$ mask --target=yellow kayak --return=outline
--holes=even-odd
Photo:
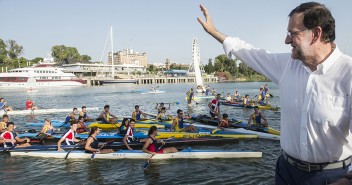
[[[87,126],[89,128],[94,127],[94,126],[98,127],[102,129],[116,129],[121,126],[121,123],[113,124],[108,124],[96,122],[97,123],[93,123]],[[151,126],[155,126],[160,129],[164,129],[165,127],[165,125],[152,124],[142,123],[136,123],[134,127],[137,128],[150,128]]]

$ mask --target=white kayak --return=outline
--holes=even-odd
[[[23,115],[40,114],[48,114],[60,112],[69,112],[73,110],[73,108],[68,108],[70,109],[44,109],[26,110],[18,110],[8,111],[6,112],[2,110],[0,111],[0,115],[6,114],[9,115]],[[87,108],[88,111],[96,111],[100,109],[97,107],[90,107],[92,108]]]
[[[233,150],[195,150],[188,148],[175,153],[160,154],[154,155],[153,159],[198,159],[221,158],[258,158],[262,157],[262,152],[245,151]],[[140,150],[120,150],[114,153],[102,154],[95,154],[93,158],[100,159],[147,159],[152,155],[144,152]],[[68,153],[65,151],[60,152],[56,151],[11,151],[11,156],[24,156],[31,157],[54,158],[59,158],[64,159]],[[86,153],[83,151],[74,150],[69,154],[68,158],[75,159],[90,159],[92,156],[92,154]]]
[[[231,132],[246,134],[254,134],[258,135],[258,138],[265,139],[276,140],[280,140],[280,136],[272,134],[260,132],[255,131],[251,130],[249,130],[242,128],[224,128],[224,131]],[[207,125],[196,123],[192,124],[198,128],[209,129],[218,129],[218,127],[216,126]],[[186,125],[187,127],[187,124]]]
[[[151,91],[143,92],[140,94],[155,94],[164,93],[167,91],[163,91],[157,90],[155,91]]]

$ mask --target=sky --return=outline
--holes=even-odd
[[[63,45],[77,48],[81,55],[85,54],[91,56],[93,61],[106,60],[107,54],[102,55],[111,25],[113,29],[114,52],[129,48],[135,51],[148,53],[148,63],[164,62],[168,58],[175,62],[189,64],[192,60],[192,38],[197,38],[199,43],[201,59],[204,65],[210,59],[224,53],[222,45],[206,33],[198,22],[197,17],[203,17],[198,4],[202,4],[207,7],[217,29],[226,35],[239,37],[258,48],[262,48],[272,52],[290,52],[290,46],[283,44],[287,31],[288,15],[290,11],[304,1],[292,0],[283,1],[279,0],[206,0],[202,1],[190,0],[94,0],[0,0],[0,39],[7,40],[12,39],[24,47],[24,52],[21,56],[30,59],[38,57],[46,57],[53,45]],[[336,22],[336,42],[340,50],[348,55],[352,55],[352,4],[351,0],[322,0],[317,2],[323,3],[331,10]]]

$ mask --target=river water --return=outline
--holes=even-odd
[[[0,153],[0,184],[246,184],[250,185],[257,184],[274,184],[274,173],[276,160],[280,153],[280,145],[279,141],[253,139],[249,140],[242,140],[238,143],[226,144],[219,146],[191,146],[195,149],[238,149],[258,151],[263,152],[263,157],[258,159],[215,159],[193,160],[169,160],[153,161],[147,171],[142,169],[145,160],[103,160],[51,159],[12,157],[8,154]],[[194,84],[165,84],[159,85],[159,90],[163,90],[167,93],[157,94],[149,94],[131,93],[131,90],[149,89],[152,85],[129,85],[125,84],[120,85],[93,87],[56,88],[39,89],[35,92],[28,92],[21,90],[0,89],[0,96],[5,98],[8,104],[16,108],[24,109],[27,97],[31,97],[42,108],[70,108],[75,107],[79,108],[84,105],[88,107],[102,107],[109,103],[111,112],[117,115],[131,115],[135,105],[140,105],[141,110],[147,112],[155,112],[154,107],[157,102],[179,102],[179,105],[173,104],[169,113],[175,115],[177,109],[182,109],[186,112],[208,114],[207,100],[201,100],[198,104],[188,108],[185,98],[185,94]],[[248,83],[226,83],[210,84],[217,92],[234,94],[235,90],[239,91],[241,95],[249,94],[252,98],[258,93],[259,87],[265,84],[258,82]],[[24,116],[16,115],[9,117],[17,126],[17,130],[31,129],[25,126],[25,122],[33,122],[47,118],[59,120],[63,120],[68,113],[57,113],[48,115]],[[253,110],[247,110],[231,107],[221,106],[221,113],[228,113],[230,118],[234,117],[246,121]],[[263,112],[272,127],[279,129],[280,113],[267,110]],[[279,95],[278,88],[275,84],[269,83],[270,93],[275,96],[268,101],[273,105],[279,105]],[[90,117],[96,117],[100,112],[90,112]]]

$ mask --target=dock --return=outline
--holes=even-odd
[[[137,79],[137,84],[171,84],[190,83],[196,83],[196,78],[194,77],[184,77],[186,76],[178,77],[158,76],[152,76],[148,77],[138,77],[134,78]],[[102,81],[106,80],[110,80],[112,78],[94,77],[83,77],[82,79],[86,80],[87,81],[87,85],[91,86],[102,85]],[[211,75],[207,75],[209,76],[203,76],[203,79],[204,83],[217,83],[219,78]]]

